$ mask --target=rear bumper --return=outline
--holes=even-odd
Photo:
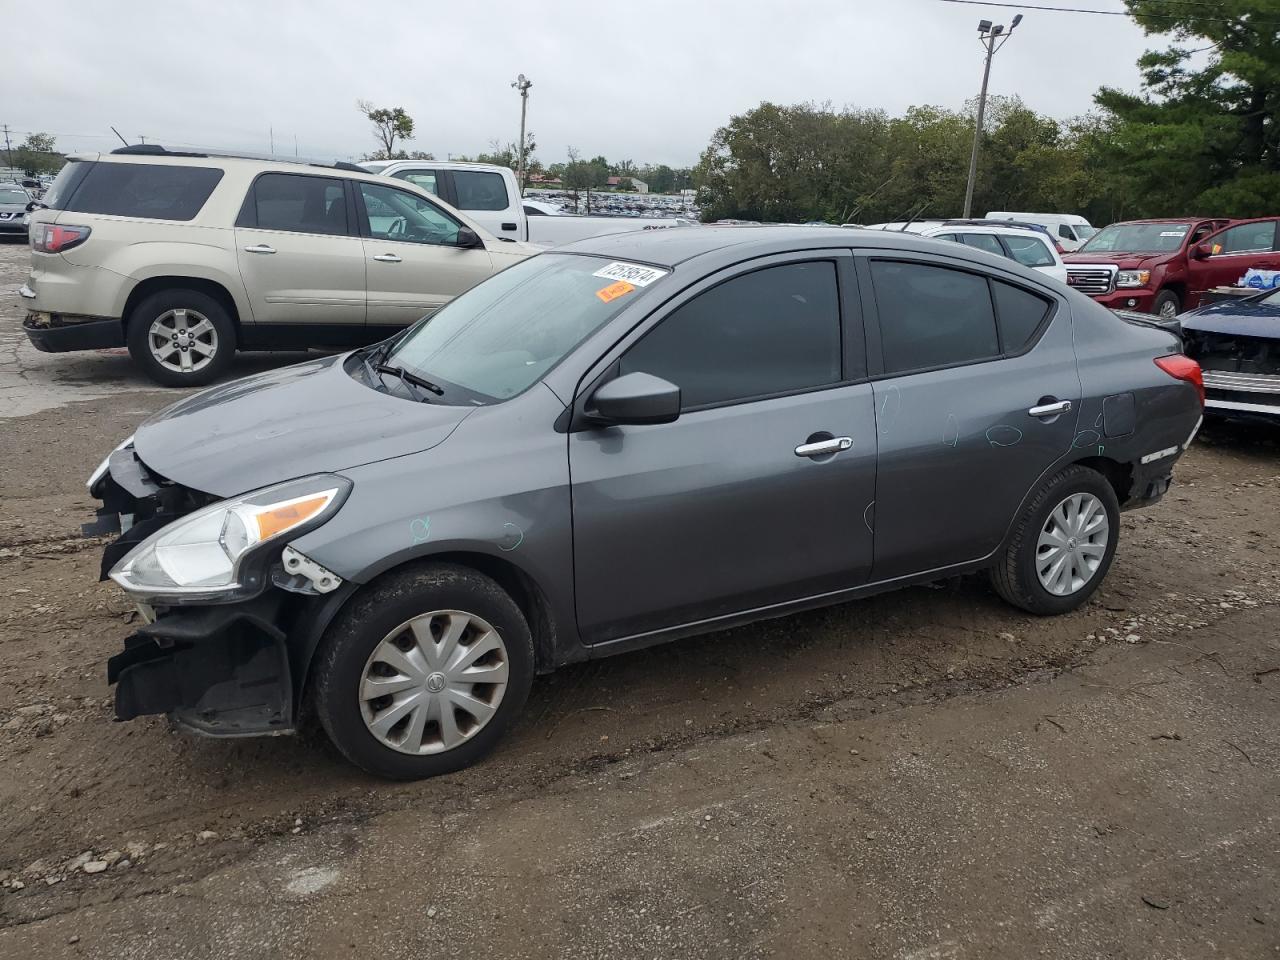
[[[85,318],[68,318],[58,314],[29,313],[23,322],[23,328],[33,346],[44,352],[63,352],[120,347],[125,345],[123,323],[117,319]]]

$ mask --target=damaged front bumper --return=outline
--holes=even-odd
[[[226,602],[139,604],[148,622],[127,639],[123,650],[108,660],[108,682],[115,686],[115,719],[124,721],[148,714],[166,714],[181,727],[208,736],[238,737],[287,733],[296,727],[297,709],[311,657],[329,621],[355,587],[285,543],[279,548],[264,552],[252,582],[258,584],[253,595]],[[103,549],[101,579],[137,545],[172,522],[219,499],[171,482],[149,470],[126,440],[90,480],[91,493],[102,500],[95,523],[84,525],[86,535],[121,534]]]

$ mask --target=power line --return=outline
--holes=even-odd
[[[1045,6],[996,0],[936,0],[940,2],[987,7],[1005,8],[1029,11],[1067,13],[1135,18],[1129,11],[1107,10],[1059,6]],[[1199,22],[1208,22],[1232,24],[1245,27],[1258,26],[1271,26],[1280,28],[1280,21],[1203,16],[1196,14],[1165,14],[1145,13],[1140,16],[1146,19],[1177,21],[1190,16]],[[1167,0],[1167,2],[1190,2],[1190,0]]]

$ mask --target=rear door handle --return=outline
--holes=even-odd
[[[1050,417],[1060,415],[1069,412],[1072,408],[1072,404],[1070,400],[1062,400],[1055,402],[1034,406],[1027,411],[1030,416],[1040,418]]]
[[[244,247],[244,251],[247,252],[257,254],[272,254],[276,253],[276,249],[266,244],[258,244]]]
[[[402,262],[402,259],[397,255],[393,253],[384,253],[372,257],[373,260],[381,262],[396,263]]]
[[[810,458],[828,455],[850,449],[853,444],[852,438],[845,436],[798,445],[795,449],[796,456]]]

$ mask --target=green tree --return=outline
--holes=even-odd
[[[1274,212],[1280,204],[1280,6],[1280,0],[1217,0],[1209,11],[1204,5],[1166,0],[1125,0],[1125,6],[1148,35],[1159,35],[1172,41],[1166,48],[1147,51],[1139,60],[1144,89],[1139,95],[1104,87],[1094,98],[1113,127],[1103,153],[1107,167],[1129,188],[1134,209],[1147,215],[1210,214],[1246,217]]]
[[[33,176],[43,174],[56,173],[65,163],[63,156],[57,152],[55,136],[42,133],[30,133],[21,144],[11,150],[11,165],[21,169],[28,175]]]
[[[377,108],[369,101],[361,100],[356,102],[358,109],[373,125],[376,139],[381,148],[367,159],[399,159],[395,150],[396,140],[408,140],[414,137],[414,121],[402,107],[386,108]]]

